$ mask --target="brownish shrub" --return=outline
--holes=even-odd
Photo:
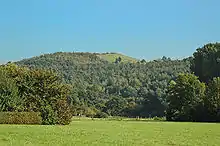
[[[58,100],[56,105],[57,111],[58,120],[58,124],[63,125],[67,125],[71,122],[72,114],[71,109],[69,105],[66,101],[67,100]]]
[[[42,123],[42,119],[39,112],[0,112],[0,124],[40,124]]]

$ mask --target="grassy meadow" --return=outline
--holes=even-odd
[[[80,146],[98,146],[96,145],[105,146],[111,145],[114,146],[120,145],[135,146],[144,146],[142,145],[151,146],[167,146],[171,145],[186,146],[216,146],[220,144],[220,125],[212,123],[186,123],[158,122],[136,121],[118,121],[96,120],[88,120],[74,120],[70,125],[66,126],[53,126],[31,125],[0,125],[0,146],[6,146],[10,145],[17,146],[36,146],[45,145],[58,146],[62,145],[69,146],[75,145]]]
[[[138,61],[137,59],[121,54],[115,53],[110,53],[108,54],[99,54],[98,56],[103,59],[107,61],[113,63],[111,62],[115,62],[116,58],[121,57],[122,61],[123,62],[127,63],[128,62],[134,63]]]

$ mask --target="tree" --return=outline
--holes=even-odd
[[[167,100],[168,106],[166,113],[167,120],[174,121],[196,121],[200,120],[200,111],[197,109],[200,109],[201,104],[202,104],[205,91],[205,84],[200,82],[196,76],[192,74],[180,74],[177,78],[175,82],[171,80],[168,90]]]
[[[215,77],[219,77],[220,75],[220,43],[211,43],[204,45],[202,48],[198,48],[194,54],[193,55],[194,57],[192,61],[191,69],[195,74],[195,75],[199,77],[200,81],[207,82]]]
[[[115,59],[115,62],[116,64],[121,62],[122,60],[122,59],[119,55],[119,57]]]
[[[148,117],[146,118],[153,117],[162,117],[164,115],[165,107],[158,98],[158,96],[153,92],[148,92],[140,108],[140,116],[143,117]]]
[[[218,76],[217,78],[213,78],[212,82],[211,80],[207,87],[206,95],[204,99],[204,104],[207,111],[207,117],[206,117],[208,121],[220,121],[220,79]]]
[[[136,97],[137,95],[137,90],[130,86],[127,87],[121,90],[121,93],[123,97]]]
[[[120,97],[114,96],[106,103],[106,111],[109,115],[116,116],[122,116],[123,114],[123,109],[125,109],[127,105],[127,104],[126,100]]]
[[[146,61],[147,60],[143,59],[140,61],[142,64],[146,63]]]
[[[29,90],[28,95],[26,99],[26,107],[30,110],[34,110],[39,111],[39,109],[42,113],[46,113],[46,116],[42,116],[44,124],[68,124],[69,122],[71,113],[69,105],[67,102],[67,98],[70,93],[71,86],[67,85],[68,84],[63,84],[61,80],[57,74],[52,71],[39,69],[34,69],[36,70],[30,70],[30,76],[32,79],[31,85],[30,86],[31,90]],[[31,102],[35,106],[29,106]],[[60,103],[63,103],[63,106],[60,105]],[[56,108],[58,107],[63,107],[61,108]]]
[[[18,89],[14,80],[8,76],[7,72],[1,68],[0,69],[0,111],[17,111],[22,110],[22,105],[24,101],[23,100],[19,95]]]
[[[14,64],[10,64],[4,65],[0,67],[0,71],[6,71],[1,73],[0,74],[0,105],[2,111],[14,111],[19,109],[16,107],[22,107],[22,111],[28,111],[41,112],[42,119],[44,124],[64,124],[69,123],[68,120],[71,111],[65,109],[70,109],[68,101],[70,93],[71,86],[62,82],[62,81],[58,74],[50,70],[36,69],[31,69],[24,67],[20,67]],[[63,103],[63,108],[57,108],[57,104]],[[57,102],[61,100],[63,102]],[[61,110],[66,110],[65,112]]]

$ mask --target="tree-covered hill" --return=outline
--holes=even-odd
[[[21,66],[27,66],[33,68],[37,68],[52,69],[58,72],[63,77],[63,81],[72,85],[72,93],[70,98],[69,96],[69,101],[73,106],[76,114],[84,114],[89,116],[100,112],[109,114],[107,115],[139,116],[145,117],[154,116],[164,116],[164,111],[166,104],[164,96],[168,85],[171,80],[177,77],[179,73],[186,73],[190,72],[190,66],[189,59],[179,60],[174,60],[164,57],[161,59],[148,62],[144,60],[135,62],[129,61],[124,61],[122,60],[130,57],[116,57],[115,61],[111,61],[103,57],[103,54],[91,53],[67,53],[59,52],[52,54],[47,54],[32,58],[22,60],[15,63]]]

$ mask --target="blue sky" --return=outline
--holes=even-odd
[[[17,60],[42,54],[43,53],[62,51],[111,52],[120,52],[124,54],[138,58],[144,58],[148,60],[158,58],[164,56],[179,58],[190,56],[199,47],[207,43],[219,41],[220,33],[220,21],[219,17],[220,11],[219,6],[220,0],[0,0],[0,62],[12,60]]]

